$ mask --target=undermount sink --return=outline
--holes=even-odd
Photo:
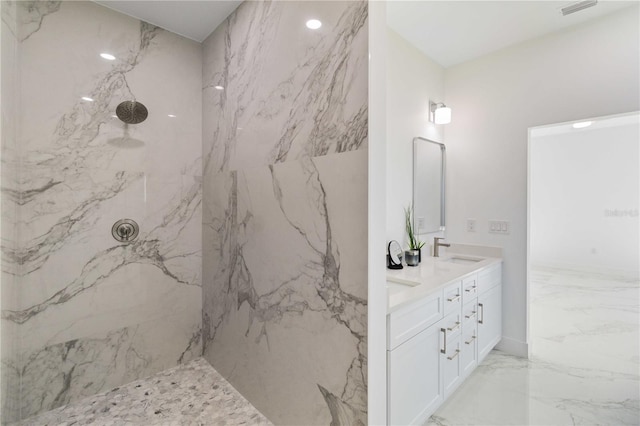
[[[397,279],[392,281],[388,278],[386,282],[386,285],[388,289],[397,289],[409,287],[414,287],[420,285],[420,283],[419,282]]]
[[[464,257],[460,256],[450,256],[452,257],[442,258],[441,257],[440,261],[457,264],[461,264],[466,265],[473,264],[479,262],[483,260],[482,258]]]

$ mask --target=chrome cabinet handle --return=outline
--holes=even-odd
[[[467,288],[466,287],[465,292],[475,292],[477,287],[478,286],[473,286],[469,288]]]
[[[481,311],[481,316],[478,321],[479,324],[483,324],[484,316],[484,307],[482,303],[478,303],[478,307],[483,309]]]
[[[447,329],[448,331],[452,331],[456,330],[460,328],[460,323],[458,320],[453,327],[448,327]]]
[[[443,349],[442,349],[439,351],[443,354],[446,354],[447,338],[447,333],[445,328],[441,328],[441,331],[444,335],[444,344]]]
[[[467,319],[471,318],[477,314],[477,311],[472,311],[471,314],[467,315],[465,315],[465,319],[466,317]]]
[[[458,350],[457,348],[455,352],[452,356],[448,356],[447,358],[448,360],[452,360],[458,356],[460,352],[459,348]]]
[[[470,344],[476,339],[476,338],[475,334],[469,341],[465,341],[465,344],[469,345]]]
[[[459,300],[461,296],[460,295],[459,293],[457,296],[456,294],[456,296],[452,298],[448,298],[447,301],[451,302]]]

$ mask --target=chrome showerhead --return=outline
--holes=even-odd
[[[117,106],[116,110],[116,114],[118,118],[122,121],[127,124],[138,124],[144,121],[148,116],[148,111],[146,107],[141,103],[136,101],[124,101]]]

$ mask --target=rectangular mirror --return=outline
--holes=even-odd
[[[414,228],[417,234],[437,232],[445,229],[445,145],[422,137],[416,137],[412,140],[414,145],[413,156],[413,200]]]

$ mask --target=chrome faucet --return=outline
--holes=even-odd
[[[436,237],[434,238],[433,251],[433,257],[439,257],[439,248],[442,247],[450,247],[450,244],[446,243],[440,243],[439,240],[445,239],[441,237]]]

